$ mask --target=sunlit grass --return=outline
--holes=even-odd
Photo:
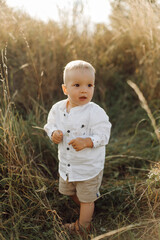
[[[159,53],[160,39],[158,27],[159,21],[159,11],[148,1],[127,1],[128,9],[123,8],[122,1],[118,8],[115,4],[111,19],[112,30],[103,24],[95,25],[94,33],[89,31],[86,23],[80,31],[75,23],[67,25],[67,14],[61,23],[50,22],[46,24],[32,19],[22,12],[14,12],[0,2],[0,32],[1,40],[0,44],[1,52],[0,79],[0,216],[0,239],[55,239],[60,240],[73,239],[62,227],[63,222],[76,220],[78,216],[78,209],[68,198],[58,194],[58,170],[57,147],[51,143],[42,129],[46,122],[48,111],[54,102],[63,98],[61,87],[63,69],[67,62],[74,59],[83,59],[92,63],[96,69],[96,86],[94,100],[106,109],[113,125],[111,139],[107,148],[103,182],[101,191],[102,195],[96,203],[95,213],[91,238],[103,239],[99,235],[110,236],[109,239],[132,240],[140,239],[145,240],[159,239],[159,193],[159,183],[155,177],[159,177],[159,165],[153,165],[160,161],[159,133],[160,123],[159,99],[160,93],[159,80]],[[127,83],[128,78],[137,85],[130,84],[134,90],[140,89],[145,98],[139,96],[144,109],[140,105],[137,96]],[[75,18],[78,22],[78,13],[75,11]],[[74,239],[82,239],[79,236]]]

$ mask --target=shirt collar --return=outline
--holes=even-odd
[[[75,112],[80,110],[80,111],[85,108],[91,103],[89,101],[89,103],[82,105],[71,108],[70,112]],[[68,100],[68,98],[64,100],[63,99],[63,103],[60,108],[61,108],[61,110],[66,112],[66,107]]]

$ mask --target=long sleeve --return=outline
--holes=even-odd
[[[44,129],[51,140],[51,136],[53,132],[53,131],[57,130],[56,121],[56,105],[53,105],[48,115],[47,122],[44,127]]]
[[[93,110],[91,116],[91,134],[90,138],[92,139],[94,147],[96,148],[97,147],[107,145],[109,141],[111,129],[111,123],[109,122],[109,118],[108,116],[103,109],[99,107],[95,112],[93,108]]]

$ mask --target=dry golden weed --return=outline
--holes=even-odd
[[[159,141],[160,144],[160,134],[158,126],[157,127],[155,119],[149,107],[145,98],[140,90],[137,85],[130,80],[129,80],[127,81],[130,86],[131,87],[132,87],[134,91],[135,91],[140,101],[142,107],[147,113],[150,120],[156,136],[158,141]]]
[[[113,13],[111,16],[111,20],[113,39],[112,49],[109,49],[111,55],[117,53],[120,59],[119,60],[120,64],[124,63],[123,67],[127,69],[130,65],[132,67],[128,70],[134,72],[135,76],[139,81],[139,85],[144,92],[145,92],[149,99],[155,98],[155,95],[159,95],[158,90],[160,88],[159,83],[160,71],[159,67],[160,45],[160,26],[159,28],[160,16],[159,11],[160,9],[158,5],[151,3],[151,1],[143,0],[123,0],[118,5],[114,4]],[[130,64],[128,64],[130,60]]]
[[[128,225],[128,226],[120,228],[116,230],[111,231],[104,234],[98,236],[92,239],[93,240],[98,240],[106,238],[104,237],[109,237],[114,235],[117,234],[130,230],[134,228],[136,228],[137,225]]]

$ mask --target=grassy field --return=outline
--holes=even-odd
[[[160,6],[147,0],[123,1],[114,1],[110,27],[104,24],[98,24],[94,26],[94,30],[90,33],[89,24],[84,21],[82,13],[73,4],[74,12],[72,22],[67,24],[67,14],[63,13],[60,24],[52,21],[45,23],[33,19],[23,12],[14,11],[6,6],[5,2],[0,0],[0,47],[1,51],[0,70],[0,240],[21,240],[26,239],[33,240],[50,239],[57,240],[82,239],[78,237],[72,237],[62,229],[61,223],[76,220],[78,216],[78,209],[72,201],[67,197],[60,195],[58,191],[58,168],[57,146],[51,143],[42,128],[46,122],[48,112],[54,102],[64,98],[61,89],[63,69],[68,62],[74,59],[81,59],[91,62],[96,70],[96,88],[93,100],[106,110],[113,125],[111,139],[106,150],[106,161],[100,199],[97,200],[93,224],[93,230],[89,238],[96,240],[100,239],[119,240],[156,240],[160,239],[160,121],[160,30],[159,26],[160,14]],[[80,30],[78,27],[78,20],[82,25]]]

